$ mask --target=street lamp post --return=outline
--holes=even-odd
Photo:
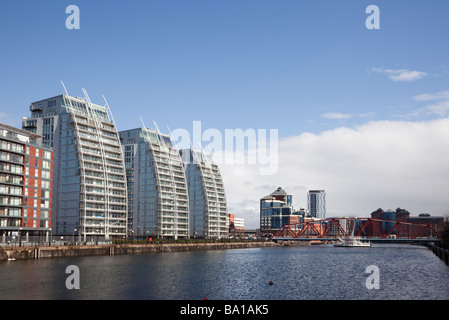
[[[77,232],[77,230],[75,227],[72,234],[72,238],[74,238],[72,240],[75,245],[76,245],[75,236],[75,232]]]

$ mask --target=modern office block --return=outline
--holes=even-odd
[[[244,230],[244,219],[242,218],[235,217],[235,215],[234,214],[230,214],[228,215],[229,219],[229,228],[230,232],[243,232]]]
[[[173,146],[169,136],[150,129],[139,128],[119,132],[125,157],[128,191],[128,200],[130,236],[137,237],[153,236],[162,238],[185,239],[189,237],[189,206],[186,179],[183,165],[178,150]]]
[[[319,219],[325,219],[326,213],[326,194],[324,190],[309,190],[308,197],[308,211],[311,217],[313,217]]]
[[[222,177],[219,168],[213,161],[210,155],[203,152],[192,149],[180,150],[181,158],[184,163],[189,193],[190,217],[190,236],[196,237],[215,238],[223,238],[228,236],[229,228],[227,221],[227,205],[225,191]]]
[[[31,117],[23,117],[22,128],[43,136],[39,139],[42,144],[54,148],[54,191],[54,235],[77,235],[85,241],[89,241],[91,236],[101,236],[106,239],[115,238],[124,238],[127,234],[127,202],[125,172],[122,151],[117,130],[108,106],[102,106],[91,103],[86,93],[86,98],[73,97],[66,95],[61,95],[35,102],[30,105]]]
[[[285,190],[279,187],[272,193],[260,199],[260,226],[261,232],[269,233],[280,228],[284,225],[298,223],[302,217],[294,211],[292,203],[292,195],[287,193]]]
[[[0,233],[2,237],[0,242],[5,242],[7,235],[10,242],[13,237],[25,242],[29,236],[43,236],[47,237],[51,234],[52,202],[53,154],[52,149],[41,145],[36,140],[39,136],[30,132],[6,125],[0,123]]]

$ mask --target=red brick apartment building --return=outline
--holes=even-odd
[[[51,148],[37,144],[36,140],[39,136],[33,133],[4,124],[0,124],[0,243],[11,241],[29,241],[29,236],[50,236],[51,232],[52,202],[53,156],[53,152]]]

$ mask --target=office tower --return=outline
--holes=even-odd
[[[13,236],[16,240],[27,241],[29,236],[45,236],[44,241],[48,241],[48,237],[51,233],[52,203],[53,153],[51,149],[43,146],[36,141],[39,136],[30,132],[6,125],[0,123],[0,233],[2,237],[1,242],[11,241]]]
[[[181,158],[184,163],[188,187],[190,211],[190,236],[196,237],[215,238],[223,238],[228,236],[229,229],[227,221],[227,206],[223,180],[219,169],[212,159],[210,155],[203,152],[192,149],[180,150]]]
[[[152,236],[171,239],[187,239],[189,232],[189,211],[188,194],[184,169],[178,150],[173,146],[169,136],[150,129],[139,128],[119,132],[125,159],[128,189],[128,204],[131,230],[129,234],[135,237]]]
[[[292,203],[292,195],[287,193],[285,190],[279,187],[272,193],[260,199],[260,226],[261,232],[270,233],[280,228],[284,225],[298,223],[302,217],[294,211]]]
[[[65,94],[31,103],[31,118],[23,118],[22,127],[29,131],[42,135],[41,143],[54,148],[54,219],[54,233],[58,235],[77,235],[84,241],[99,239],[122,238],[126,236],[127,220],[125,172],[121,148],[117,130],[108,106],[93,105],[85,92],[86,98],[72,97]]]
[[[317,218],[318,219],[325,219],[326,211],[326,194],[324,190],[309,190],[308,197],[308,211],[311,217]]]

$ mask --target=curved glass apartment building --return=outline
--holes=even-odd
[[[179,150],[184,163],[189,193],[190,215],[190,237],[220,238],[224,238],[228,236],[229,228],[227,221],[227,205],[225,191],[222,177],[219,168],[213,161],[210,155],[204,153],[193,149]]]
[[[66,95],[62,95],[32,103],[30,107],[31,118],[23,118],[22,127],[29,131],[42,135],[42,144],[54,148],[54,214],[53,233],[57,235],[77,235],[85,241],[89,241],[91,236],[101,236],[108,240],[113,237],[124,238],[127,234],[127,201],[126,176],[121,146],[118,133],[108,107],[91,103],[88,97],[84,99]]]
[[[183,165],[178,151],[173,145],[170,136],[150,129],[139,128],[119,132],[124,153],[128,187],[129,235],[136,238],[151,236],[170,239],[187,239],[189,235],[189,205],[186,179]]]

